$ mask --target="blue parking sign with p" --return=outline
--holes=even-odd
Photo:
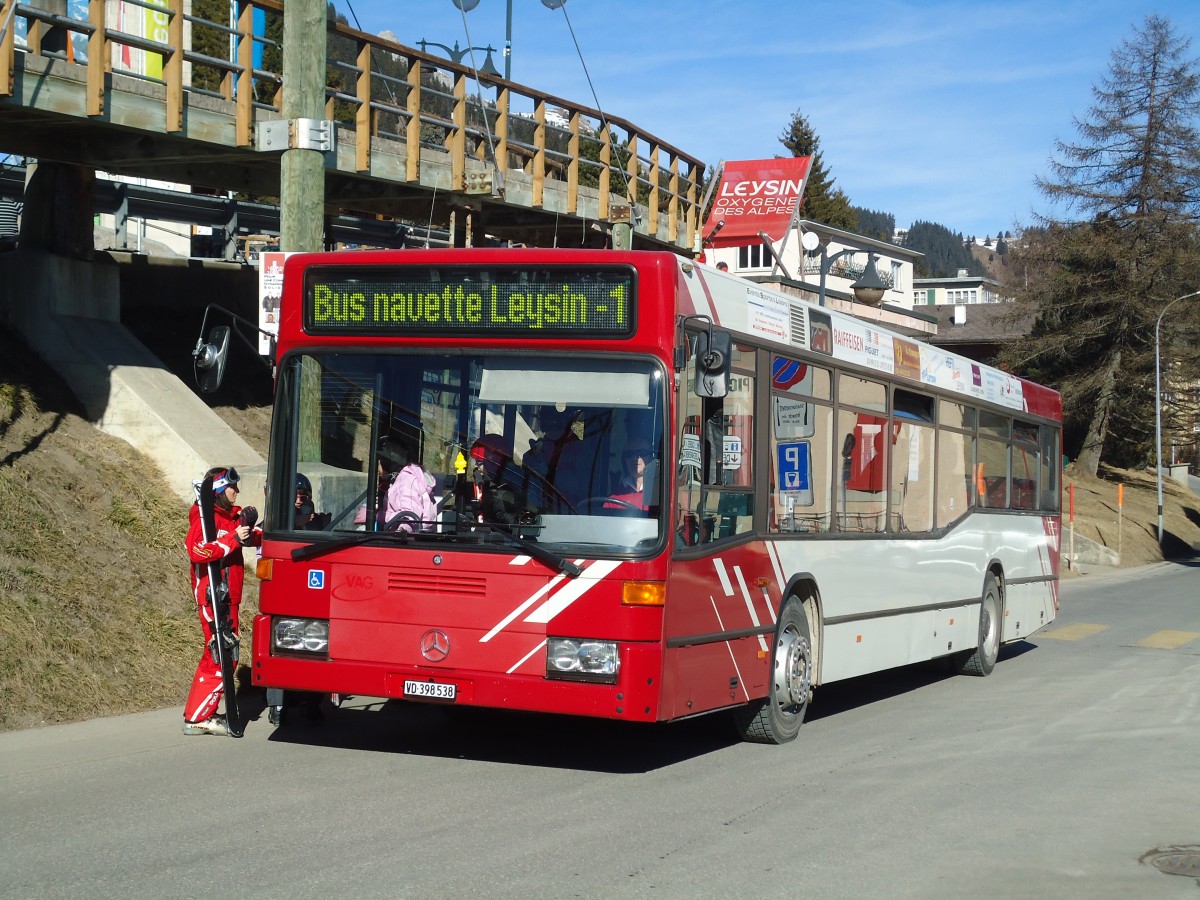
[[[808,491],[810,487],[810,472],[809,441],[781,443],[777,445],[779,482],[778,489],[784,491]]]

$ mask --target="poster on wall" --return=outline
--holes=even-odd
[[[282,299],[284,262],[289,253],[272,251],[260,253],[259,262],[259,353],[265,356],[271,354],[273,339],[278,337],[280,309]]]
[[[168,0],[146,0],[136,3],[121,1],[106,4],[106,24],[108,28],[161,44],[169,44],[170,15],[168,9]],[[115,68],[137,75],[160,80],[163,76],[163,58],[161,54],[114,42],[112,49],[112,62]]]

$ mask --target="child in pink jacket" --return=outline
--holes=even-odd
[[[435,523],[436,505],[433,495],[435,479],[415,462],[410,462],[397,475],[388,491],[384,522],[387,529],[409,532],[431,530]]]

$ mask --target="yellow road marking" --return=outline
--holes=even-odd
[[[1100,624],[1076,623],[1040,633],[1039,637],[1060,640],[1080,640],[1096,634],[1108,629],[1111,626]]]
[[[1200,632],[1168,630],[1162,630],[1150,635],[1135,643],[1134,646],[1156,649],[1171,650],[1177,649],[1200,637]]]

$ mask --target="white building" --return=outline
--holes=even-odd
[[[969,275],[966,269],[959,269],[956,277],[946,278],[920,278],[913,281],[912,304],[914,308],[929,305],[959,305],[1003,302],[1009,299],[1000,292],[1001,288],[999,281],[983,276]]]
[[[780,256],[777,266],[774,252],[764,244],[732,248],[707,249],[704,256],[711,265],[726,263],[731,273],[759,282],[778,284],[782,290],[854,315],[921,335],[936,332],[933,317],[922,314],[912,316],[915,263],[923,254],[897,245],[806,220],[800,220],[791,232],[774,245]],[[863,275],[872,256],[879,276],[887,286],[880,304],[868,306],[855,300],[852,285]]]

